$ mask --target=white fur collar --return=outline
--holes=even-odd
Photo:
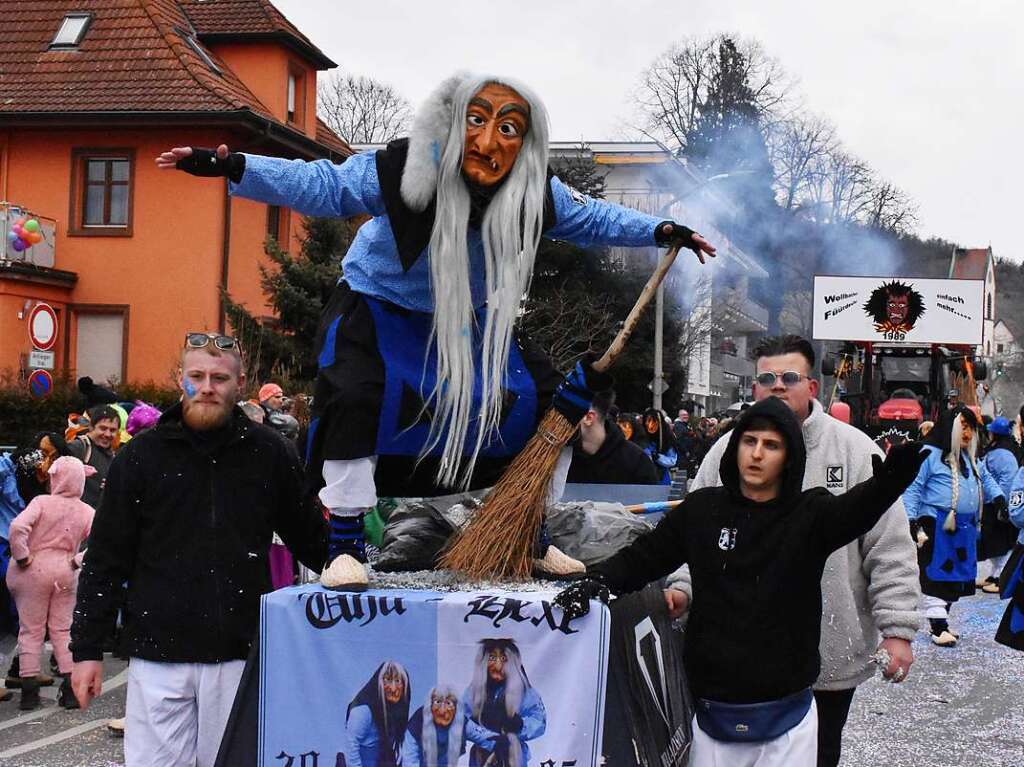
[[[452,115],[452,102],[455,91],[463,81],[470,77],[469,73],[459,72],[443,81],[430,95],[417,112],[410,134],[408,152],[401,183],[401,197],[409,208],[418,212],[424,211],[435,198],[437,187],[440,161],[451,129]]]

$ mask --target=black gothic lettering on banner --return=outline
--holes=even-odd
[[[379,616],[402,615],[407,611],[402,598],[382,597],[371,595],[344,594],[328,595],[320,592],[315,592],[306,596],[305,614],[310,625],[317,629],[329,629],[343,620],[347,623],[356,622],[359,627],[366,626]]]
[[[486,618],[497,629],[506,619],[518,623],[528,623],[536,627],[543,625],[552,631],[558,631],[568,636],[579,631],[570,627],[570,621],[560,609],[557,618],[550,602],[545,601],[535,602],[485,594],[476,597],[468,602],[470,609],[463,618],[466,624],[472,618]]]

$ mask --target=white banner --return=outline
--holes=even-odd
[[[313,585],[280,590],[262,598],[259,765],[267,767],[423,767],[440,763],[452,767],[534,767],[599,767],[611,615],[595,602],[588,616],[570,622],[551,602],[554,592],[445,593],[395,590],[340,594]]]
[[[826,276],[815,275],[814,282],[813,337],[820,340],[960,344],[981,345],[983,330],[984,282],[980,280],[930,279],[875,277]]]

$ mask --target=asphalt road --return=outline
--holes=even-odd
[[[859,687],[844,735],[843,767],[1024,767],[1024,655],[996,644],[992,639],[1006,603],[993,596],[981,595],[964,601],[954,608],[952,627],[962,634],[958,648],[936,648],[922,631],[913,645],[917,660],[907,681],[899,685],[886,684],[876,679]],[[119,767],[123,764],[122,741],[107,732],[106,721],[124,714],[126,662],[107,656],[104,693],[86,712],[60,710],[55,705],[56,688],[44,688],[44,708],[24,715],[17,710],[18,691],[11,702],[0,703],[0,767]],[[9,637],[0,642],[0,654],[7,656],[14,642]]]

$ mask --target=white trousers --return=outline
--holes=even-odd
[[[374,479],[377,457],[373,456],[350,460],[324,460],[322,474],[326,484],[319,492],[320,501],[335,515],[346,516],[358,514],[376,505],[377,497]],[[572,448],[566,447],[560,452],[548,498],[548,504],[558,502],[563,495],[572,457]]]
[[[944,620],[949,618],[949,612],[946,606],[947,604],[945,600],[926,594],[922,594],[921,611],[926,619],[931,619]]]
[[[245,664],[241,659],[211,664],[187,663],[165,663],[132,658],[128,670],[125,739],[124,745],[125,767],[213,767]]]
[[[758,743],[734,743],[715,740],[701,730],[695,716],[693,720],[693,740],[690,754],[689,767],[815,767],[817,763],[817,719],[816,704],[812,701],[811,707],[800,723],[782,735],[772,740]]]

